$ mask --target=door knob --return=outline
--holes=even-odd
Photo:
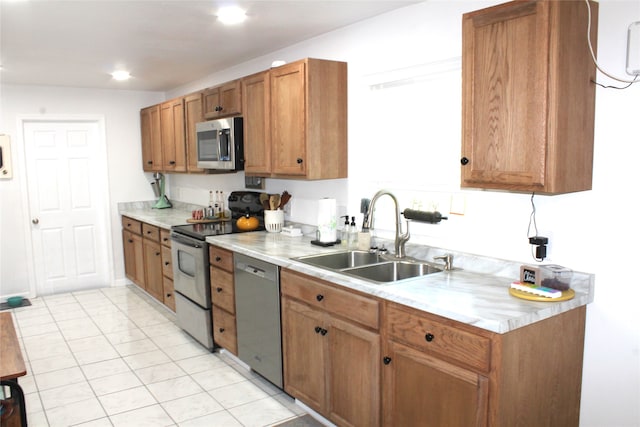
[[[39,220],[38,218],[34,218],[33,220],[32,218],[32,223],[37,225],[38,223],[39,225]]]

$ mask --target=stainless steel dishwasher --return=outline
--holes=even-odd
[[[260,260],[236,253],[234,257],[238,357],[255,371],[280,388],[283,389],[280,295],[279,267]]]

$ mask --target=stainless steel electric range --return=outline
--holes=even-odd
[[[231,212],[231,220],[225,221],[180,225],[171,227],[172,253],[177,323],[180,327],[211,351],[215,348],[212,331],[211,301],[208,244],[205,242],[207,237],[218,235],[244,232],[236,228],[236,221],[247,213],[258,218],[260,226],[255,231],[264,230],[264,220],[263,209],[259,199],[261,192],[235,191],[228,196],[228,207]]]

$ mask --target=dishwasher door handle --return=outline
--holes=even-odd
[[[265,271],[262,269],[247,264],[243,269],[246,273],[252,274],[261,278],[265,278]]]

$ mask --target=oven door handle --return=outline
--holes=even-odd
[[[180,235],[172,234],[171,236],[171,240],[176,242],[193,248],[200,249],[204,246],[201,245],[203,244],[197,243],[191,239],[179,236]]]

